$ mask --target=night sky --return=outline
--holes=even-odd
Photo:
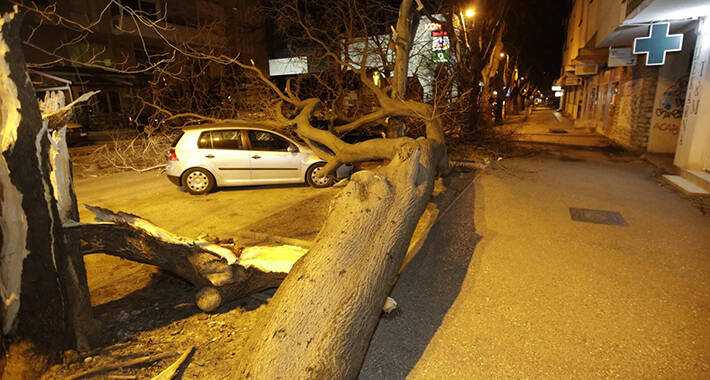
[[[519,46],[520,50],[521,69],[523,72],[527,71],[533,80],[541,87],[546,87],[559,76],[566,31],[566,21],[570,7],[571,0],[512,0],[513,4],[508,18],[508,28],[504,42],[508,45]]]

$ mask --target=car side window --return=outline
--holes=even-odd
[[[211,134],[210,130],[205,132],[202,132],[198,140],[198,148],[201,149],[212,149]]]
[[[211,131],[212,143],[213,149],[239,150],[243,150],[244,148],[241,137],[241,130],[222,130],[220,131]]]
[[[254,130],[249,130],[249,136],[253,150],[262,151],[287,151],[289,146],[291,145],[290,142],[281,137],[269,132]]]

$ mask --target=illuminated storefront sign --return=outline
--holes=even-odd
[[[635,54],[646,54],[646,66],[656,66],[665,64],[666,56],[668,52],[676,52],[682,50],[683,38],[683,34],[670,35],[670,23],[666,22],[651,24],[649,37],[635,38],[632,52]]]

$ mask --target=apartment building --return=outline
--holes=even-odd
[[[31,43],[25,44],[25,58],[32,68],[30,76],[40,97],[44,91],[61,90],[69,101],[90,90],[102,90],[92,101],[86,122],[91,129],[116,128],[127,127],[131,120],[129,107],[135,103],[133,96],[152,79],[152,70],[142,70],[163,59],[170,57],[175,49],[188,45],[199,50],[239,57],[264,69],[268,67],[265,20],[257,11],[260,0],[118,0],[111,2],[107,0],[58,0],[56,6],[65,19],[84,25],[91,25],[92,33],[83,33],[69,22],[69,27],[53,25],[30,12],[24,23],[23,38]],[[210,65],[208,72],[216,72],[222,69],[221,65]],[[139,21],[134,13],[128,12],[126,7],[134,11],[143,19]],[[69,60],[57,61],[58,56]]]
[[[675,164],[685,176],[695,183],[707,186],[710,168],[710,109],[706,103],[710,102],[710,67],[706,63],[710,58],[710,0],[575,0],[569,16],[561,76],[555,83],[565,89],[561,104],[562,111],[573,118],[579,126],[592,128],[627,149],[638,152],[662,153],[674,155]]]

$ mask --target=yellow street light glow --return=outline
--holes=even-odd
[[[464,14],[466,18],[471,18],[475,17],[476,13],[475,9],[472,7],[470,7],[465,10]]]
[[[501,58],[503,58],[507,55],[503,52],[501,52],[500,55]]]

